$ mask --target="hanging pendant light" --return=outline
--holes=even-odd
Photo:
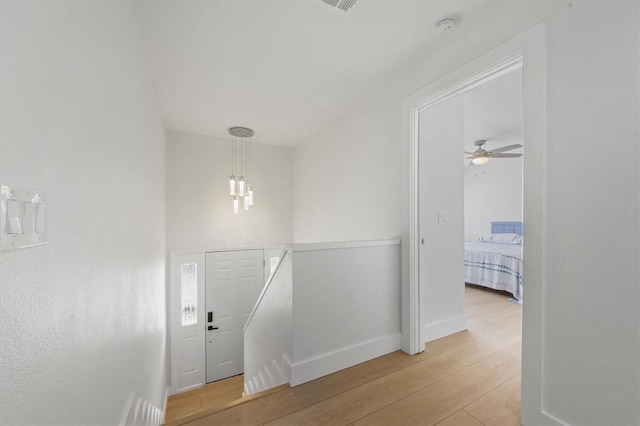
[[[238,183],[238,195],[242,197],[245,196],[245,181],[243,176],[240,176]]]
[[[241,197],[242,199],[244,210],[249,210],[249,207],[253,205],[253,186],[251,182],[251,138],[254,134],[253,130],[243,127],[231,127],[228,131],[232,138],[232,160],[231,175],[229,179],[229,193],[233,196],[234,210],[234,214],[238,213]],[[235,168],[239,159],[240,165],[239,170]],[[237,178],[235,172],[239,171],[239,175]],[[239,150],[239,158],[236,154]],[[239,142],[238,138],[243,138]],[[249,141],[245,142],[248,137]]]
[[[248,200],[249,206],[252,206],[253,204],[253,186],[249,185],[251,186],[248,186],[247,196],[246,197]]]
[[[248,180],[247,194],[249,206],[253,206],[253,195],[252,172],[252,138],[250,135],[248,143],[248,176],[249,182]]]
[[[230,195],[235,196],[236,194],[236,183],[235,176],[232,174],[229,179],[229,193]]]
[[[236,180],[234,170],[235,172],[235,139],[232,139],[231,172],[229,179],[229,193],[232,197],[236,195]]]

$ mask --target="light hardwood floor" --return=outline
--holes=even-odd
[[[177,425],[308,425],[315,424],[338,425],[431,425],[454,426],[477,425],[520,425],[521,306],[507,302],[509,295],[468,285],[466,291],[466,303],[469,322],[469,330],[428,343],[424,352],[410,357],[400,350],[293,388],[282,387],[244,402],[237,399],[242,390],[242,375],[188,393],[172,396],[168,402],[167,423]]]

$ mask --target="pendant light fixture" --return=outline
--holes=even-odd
[[[236,195],[236,188],[235,167],[235,142],[232,138],[232,148],[231,169],[231,173],[229,179],[229,193],[230,195],[235,197]]]
[[[251,154],[253,130],[245,127],[232,127],[227,130],[232,137],[232,159],[231,174],[229,178],[229,192],[233,199],[234,214],[238,214],[240,201],[240,197],[242,200],[244,211],[249,211],[249,207],[253,205],[253,191],[254,187],[251,181]],[[239,176],[235,175],[239,172]]]

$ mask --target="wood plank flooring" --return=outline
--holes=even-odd
[[[469,330],[428,343],[424,352],[410,357],[400,350],[293,388],[280,388],[263,396],[250,398],[247,402],[237,399],[242,392],[242,375],[197,390],[170,397],[167,412],[167,422],[175,425],[346,425],[430,425],[451,426],[480,425],[520,425],[521,306],[507,302],[509,295],[473,286],[466,286],[466,303],[469,322]]]

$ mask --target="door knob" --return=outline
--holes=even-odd
[[[208,326],[208,329],[209,331],[214,330],[218,330],[219,328],[220,327]]]

